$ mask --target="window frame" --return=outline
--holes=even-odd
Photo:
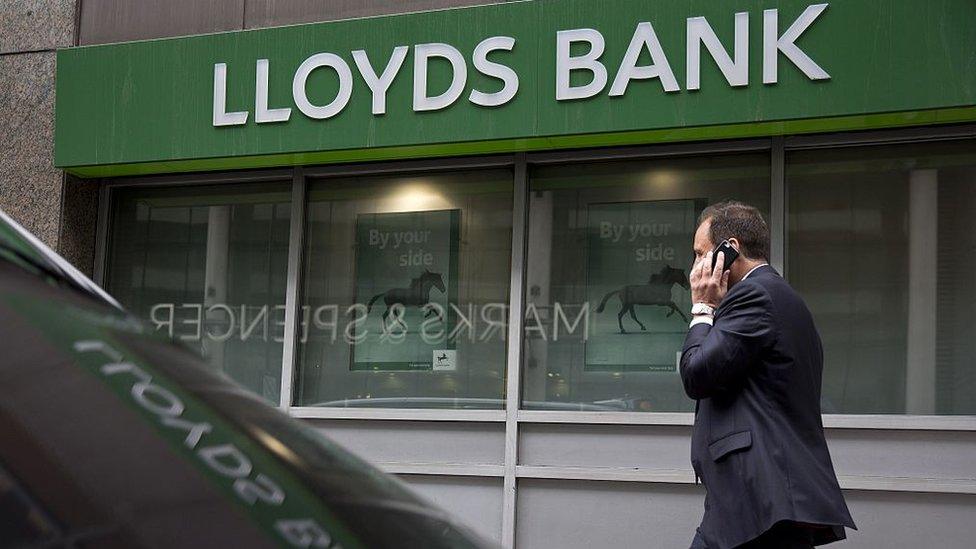
[[[874,131],[764,137],[760,138],[686,143],[670,143],[623,147],[391,161],[194,174],[160,175],[100,180],[93,277],[100,286],[104,281],[111,223],[111,205],[114,189],[136,186],[174,186],[208,184],[292,181],[292,195],[286,295],[285,338],[282,360],[282,385],[280,409],[298,418],[328,420],[360,419],[451,422],[504,423],[506,427],[506,455],[516,456],[519,424],[580,424],[690,426],[694,420],[693,413],[549,411],[521,409],[521,366],[527,229],[528,173],[531,166],[700,155],[706,154],[769,151],[770,161],[770,198],[771,264],[785,275],[788,202],[785,174],[785,156],[788,151],[826,149],[856,146],[976,139],[976,124],[897,128]],[[512,168],[514,176],[513,216],[509,330],[506,358],[506,405],[504,410],[401,409],[356,409],[292,406],[291,397],[296,356],[297,322],[301,300],[307,203],[306,191],[308,178],[320,180],[334,177],[436,172],[499,167]],[[976,431],[976,415],[823,414],[824,427],[831,429],[876,429],[954,431]]]

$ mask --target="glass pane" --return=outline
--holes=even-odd
[[[510,275],[513,174],[508,169],[399,177],[366,177],[324,180],[310,184],[306,238],[303,325],[295,383],[295,404],[310,406],[361,406],[459,408],[502,408],[504,398],[505,342]]]
[[[692,411],[694,402],[685,396],[677,370],[677,360],[687,329],[691,305],[687,279],[693,259],[692,243],[698,215],[706,205],[725,199],[736,199],[755,205],[765,214],[769,212],[770,164],[768,155],[718,155],[657,160],[582,164],[540,168],[531,173],[525,341],[523,364],[523,408],[661,412]]]
[[[115,195],[106,288],[132,313],[146,318],[158,331],[176,338],[199,350],[213,368],[224,372],[240,384],[274,404],[279,404],[290,209],[290,183],[249,185],[120,189]]]
[[[827,413],[976,414],[976,329],[971,319],[976,306],[976,156],[976,141],[867,147],[799,152],[788,154],[788,271],[790,282],[805,298],[816,319],[824,344],[823,412]]]

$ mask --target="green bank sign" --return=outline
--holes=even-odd
[[[704,139],[976,120],[976,5],[971,1],[837,0],[833,1],[537,0],[440,11],[62,50],[58,54],[55,165],[88,176],[235,168]]]

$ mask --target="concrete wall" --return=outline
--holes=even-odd
[[[389,14],[504,2],[504,0],[85,0],[81,0],[81,44],[95,44],[256,28]]]
[[[53,147],[55,83],[55,49],[73,45],[75,40],[76,0],[6,0],[0,3],[0,207],[53,248],[59,249],[61,228],[60,210],[63,197],[64,178],[62,172],[53,168]]]

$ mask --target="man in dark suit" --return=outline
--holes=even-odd
[[[679,369],[686,393],[697,402],[691,457],[696,475],[706,488],[705,513],[692,544],[692,549],[767,548],[780,549],[806,548],[846,539],[844,527],[855,528],[834,472],[823,431],[820,404],[823,352],[813,319],[802,299],[769,264],[769,230],[757,209],[739,202],[725,202],[705,208],[700,218],[694,244],[696,263],[690,276],[694,315],[683,348]],[[740,254],[725,271],[722,251],[712,269],[712,251],[726,239]]]

